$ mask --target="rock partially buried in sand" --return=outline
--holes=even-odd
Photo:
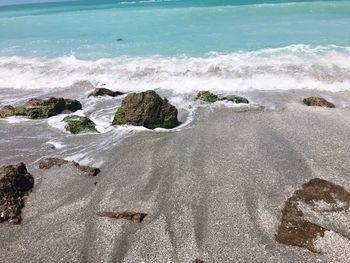
[[[10,105],[3,107],[0,111],[0,117],[3,118],[11,116],[26,116],[31,119],[39,119],[48,118],[59,114],[66,110],[73,112],[82,109],[82,105],[79,101],[71,99],[57,98],[52,97],[47,100],[34,98],[29,100],[24,106],[18,107],[14,107]]]
[[[319,97],[308,97],[310,98],[306,98],[302,101],[308,106],[315,106],[322,107],[335,108],[335,106],[334,104],[329,102],[323,98]]]
[[[206,262],[202,260],[197,258],[198,259],[196,259],[191,263],[204,263]]]
[[[67,125],[65,125],[65,129],[73,134],[77,134],[90,131],[96,131],[95,126],[96,126],[95,123],[88,118],[84,116],[71,115],[64,118],[63,121],[67,123]]]
[[[21,210],[24,206],[25,202],[25,197],[28,193],[34,186],[34,179],[31,174],[29,174],[24,163],[20,163],[16,165],[12,165],[4,166],[0,167],[0,223],[7,221],[17,224],[21,223],[22,219],[21,214]]]
[[[97,215],[101,217],[106,217],[114,219],[124,219],[139,223],[141,223],[143,220],[147,215],[146,213],[132,212],[98,212]]]
[[[99,172],[100,174],[100,170],[99,168],[81,165],[78,163],[74,161],[70,161],[58,158],[46,158],[39,161],[38,164],[39,169],[49,169],[53,167],[53,166],[57,166],[59,167],[63,165],[70,164],[77,168],[80,171],[87,176],[96,176]]]
[[[114,97],[119,96],[124,94],[124,93],[117,91],[113,91],[106,88],[95,88],[88,96],[88,97],[93,96],[93,97],[102,96],[110,96]]]
[[[139,126],[143,126],[150,129],[159,128],[167,128],[165,129],[173,128],[179,124],[177,117],[178,112],[176,108],[167,101],[167,99],[162,99],[156,92],[152,91],[145,91],[147,92],[136,93],[132,93],[126,96],[122,103],[121,107],[116,111],[114,119],[112,123],[114,125],[122,125],[127,124]]]
[[[327,230],[331,230],[326,227],[311,222],[306,218],[303,212],[303,206],[317,214],[321,217],[325,214],[329,220],[332,220],[336,223],[338,212],[347,211],[350,206],[350,193],[340,186],[324,180],[316,178],[303,185],[301,189],[294,192],[293,196],[288,199],[282,212],[282,220],[275,237],[277,241],[283,244],[297,246],[306,248],[313,252],[320,252],[315,245],[316,238],[322,238]]]
[[[249,100],[246,99],[246,98],[239,96],[237,96],[233,95],[224,97],[220,97],[208,91],[199,91],[197,95],[196,100],[205,101],[203,102],[213,103],[217,101],[223,101],[225,100],[230,101],[237,104],[249,104]]]

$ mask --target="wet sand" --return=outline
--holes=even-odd
[[[94,159],[103,161],[100,174],[93,178],[85,177],[69,167],[40,171],[32,163],[43,155],[55,156],[55,151],[44,144],[49,138],[36,136],[43,126],[25,122],[14,126],[2,124],[2,137],[8,149],[0,151],[1,165],[24,161],[35,178],[34,190],[30,195],[23,213],[22,225],[0,224],[0,262],[172,262],[179,263],[191,262],[197,257],[209,262],[345,262],[346,247],[331,254],[315,254],[301,248],[287,246],[277,243],[274,238],[279,223],[284,202],[304,183],[315,177],[322,178],[350,189],[350,108],[327,109],[307,107],[297,103],[289,103],[282,109],[238,112],[231,108],[202,108],[196,111],[193,123],[183,130],[168,132],[139,132],[131,135],[119,142],[97,150],[93,154]],[[97,211],[121,211],[125,210],[137,211],[149,214],[142,223],[96,217]],[[20,126],[27,137],[13,142],[13,148],[6,143],[10,132],[17,133]],[[80,136],[74,141],[83,146],[88,138]],[[51,129],[50,133],[60,133]]]

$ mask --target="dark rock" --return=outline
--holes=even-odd
[[[115,40],[119,42],[124,40],[122,39],[124,38],[119,38]]]
[[[243,103],[245,104],[249,104],[249,100],[243,97],[233,95],[225,97],[220,97],[208,91],[199,91],[197,95],[196,100],[205,101],[203,102],[213,103],[217,101],[221,101],[225,100],[230,101],[234,103],[239,104]]]
[[[202,260],[197,258],[198,259],[196,259],[191,263],[204,263],[206,262]]]
[[[34,186],[34,179],[31,174],[29,174],[24,163],[20,163],[16,165],[12,165],[4,166],[0,167],[0,223],[7,221],[17,224],[21,223],[22,220],[21,215],[21,210],[24,206],[25,202],[25,197],[28,193]]]
[[[147,215],[146,213],[132,212],[98,212],[97,215],[101,217],[106,217],[114,219],[124,219],[129,220],[135,222],[141,223],[143,220]]]
[[[147,92],[136,93],[132,93],[127,96],[123,101],[121,106],[116,112],[112,125],[118,125],[129,124],[139,126],[143,126],[150,129],[158,128],[173,128],[179,124],[177,117],[178,112],[176,108],[167,101],[167,99],[163,99],[154,91],[145,91]]]
[[[65,110],[67,110],[73,112],[77,111],[82,109],[82,105],[81,104],[78,100],[72,99],[65,99]]]
[[[31,99],[23,106],[15,108],[11,106],[5,106],[0,112],[0,117],[19,116],[26,116],[32,119],[37,119],[48,118],[59,114],[66,110],[73,112],[82,108],[82,106],[80,102],[76,100],[59,98],[55,98],[51,97],[51,98],[45,100],[36,98]]]
[[[283,244],[297,246],[306,248],[313,252],[319,252],[314,245],[314,240],[318,237],[323,237],[325,231],[330,230],[326,228],[308,221],[304,217],[303,213],[298,206],[302,203],[315,210],[316,202],[323,202],[329,205],[330,208],[323,212],[327,213],[328,218],[333,213],[335,217],[337,212],[349,209],[350,205],[350,193],[340,186],[324,180],[316,178],[311,180],[302,186],[302,189],[296,191],[287,201],[282,212],[281,224],[275,237],[277,241]]]
[[[76,134],[89,131],[96,131],[95,127],[95,123],[88,118],[84,116],[71,115],[64,118],[63,121],[67,123],[67,124],[65,127],[65,129],[73,134]]]
[[[70,161],[58,158],[47,158],[39,161],[38,164],[39,169],[49,169],[53,167],[53,166],[57,166],[59,167],[66,164],[71,164],[84,174],[88,176],[96,176],[99,172],[100,174],[100,169],[98,168],[87,166],[81,165],[78,163],[74,161]]]
[[[113,91],[106,88],[96,88],[89,94],[89,98],[91,96],[97,97],[95,96],[110,96],[114,97],[119,96],[124,94],[124,93],[117,91]]]
[[[308,106],[315,106],[322,107],[335,108],[335,105],[329,102],[323,98],[319,97],[308,97],[310,98],[306,98],[302,101]]]

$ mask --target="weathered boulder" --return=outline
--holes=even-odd
[[[124,94],[124,93],[117,91],[113,91],[106,88],[95,88],[89,95],[88,97],[93,96],[95,97],[100,96],[110,96],[114,97],[119,96]]]
[[[31,119],[37,119],[48,118],[59,114],[66,110],[73,112],[83,108],[79,101],[71,99],[57,98],[52,97],[45,100],[36,98],[30,99],[24,106],[18,107],[14,107],[9,105],[4,107],[0,112],[0,117],[2,118],[12,116],[26,116]]]
[[[97,215],[101,217],[106,217],[114,219],[124,219],[129,220],[135,222],[141,223],[143,220],[147,215],[146,213],[132,212],[98,212]]]
[[[76,168],[81,172],[87,176],[96,176],[99,172],[100,174],[100,170],[99,168],[81,165],[78,163],[74,161],[70,161],[58,158],[51,158],[53,157],[49,158],[41,159],[38,163],[39,170],[40,169],[49,169],[53,167],[53,166],[57,166],[59,167],[63,165],[72,165]]]
[[[0,223],[7,221],[17,224],[21,222],[21,210],[24,206],[25,202],[25,197],[28,193],[34,186],[34,179],[31,174],[29,174],[24,163],[20,163],[16,165],[12,165],[4,166],[0,167]]]
[[[13,116],[15,112],[15,108],[14,107],[10,105],[8,105],[4,106],[2,109],[1,107],[0,114],[0,118],[5,118],[11,116]]]
[[[225,100],[230,101],[234,103],[239,104],[243,103],[245,104],[249,104],[249,100],[246,99],[246,98],[239,96],[237,96],[233,95],[224,97],[220,97],[208,91],[200,91],[197,93],[196,100],[205,101],[203,102],[213,103],[217,101],[221,101]]]
[[[329,102],[325,99],[320,97],[308,97],[310,98],[306,98],[302,101],[308,106],[315,106],[322,107],[335,108],[335,106],[334,104]]]
[[[200,100],[206,102],[212,103],[218,101],[219,99],[220,98],[216,95],[208,91],[199,91],[197,95],[196,100]]]
[[[64,118],[63,121],[67,123],[65,126],[65,129],[73,134],[76,134],[91,131],[96,131],[95,126],[96,126],[94,122],[92,121],[87,117],[83,116],[72,115]]]
[[[143,126],[150,129],[158,128],[173,128],[179,124],[177,117],[178,112],[175,106],[171,105],[166,99],[162,99],[155,91],[145,91],[147,92],[136,93],[132,93],[126,96],[122,103],[121,107],[116,111],[114,119],[112,123],[114,125],[120,125],[127,124],[139,126]]]
[[[338,212],[347,211],[350,206],[350,193],[340,186],[332,183],[325,180],[316,178],[311,180],[302,186],[302,189],[295,191],[293,195],[286,202],[282,212],[281,224],[275,237],[277,241],[283,244],[297,246],[306,248],[313,252],[320,252],[315,245],[316,239],[324,236],[326,230],[332,230],[323,225],[319,225],[309,221],[305,216],[303,210],[307,208],[320,217],[324,215],[328,218],[327,220],[333,220],[337,226],[336,221],[338,217]]]

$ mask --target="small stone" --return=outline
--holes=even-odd
[[[310,98],[306,98],[302,101],[308,106],[315,106],[322,107],[335,108],[335,106],[334,104],[329,102],[323,98],[319,97],[308,97]]]
[[[114,97],[119,96],[124,94],[124,93],[117,91],[113,91],[106,88],[95,88],[88,96],[88,97],[93,96],[95,97],[100,96],[110,96]]]
[[[147,215],[146,213],[132,212],[98,212],[97,215],[101,217],[107,217],[113,219],[124,219],[139,223],[141,223],[143,220]]]

